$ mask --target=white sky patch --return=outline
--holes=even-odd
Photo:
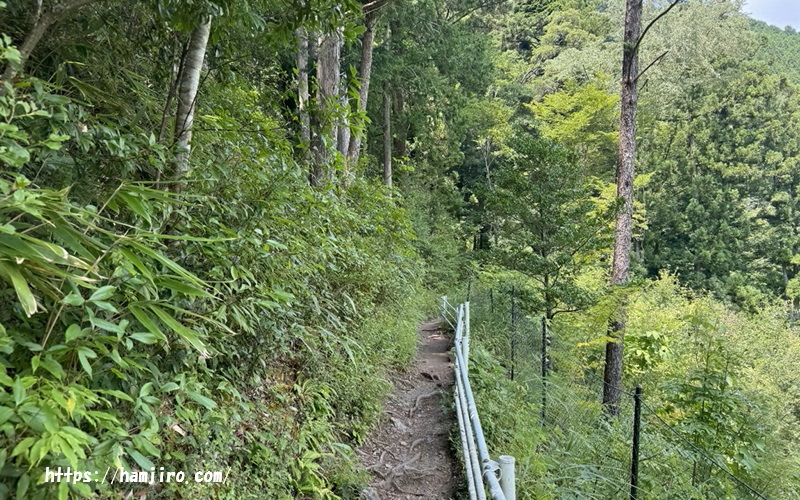
[[[761,20],[783,29],[788,25],[800,31],[800,3],[796,0],[746,0],[746,4],[742,8],[743,12],[750,14],[753,18]]]

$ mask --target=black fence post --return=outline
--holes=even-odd
[[[636,500],[638,493],[638,480],[639,472],[638,468],[639,462],[639,450],[640,440],[641,418],[642,391],[641,386],[637,386],[635,390],[634,401],[634,421],[631,469],[630,486],[631,484],[630,497],[631,500]]]
[[[546,381],[548,373],[547,364],[547,318],[543,314],[542,319],[541,353],[541,364],[542,386],[542,397],[541,418],[544,423],[546,416],[547,394]]]
[[[510,379],[513,381],[515,379],[516,345],[517,336],[516,325],[516,310],[515,291],[515,287],[512,285],[511,298],[511,328],[510,337],[511,359]]]

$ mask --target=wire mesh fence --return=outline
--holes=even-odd
[[[501,361],[508,377],[524,387],[527,395],[539,411],[538,423],[548,436],[537,450],[547,461],[546,481],[551,484],[553,493],[560,498],[641,498],[646,499],[767,498],[768,484],[752,484],[738,475],[722,452],[705,449],[649,396],[647,387],[643,388],[640,424],[640,442],[637,486],[632,489],[632,457],[635,404],[635,390],[624,386],[617,418],[607,418],[601,403],[603,389],[602,364],[598,359],[591,363],[575,354],[575,339],[563,339],[541,316],[525,310],[513,285],[495,288],[468,288],[467,296],[472,310],[473,338]]]

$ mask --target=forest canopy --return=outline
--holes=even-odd
[[[122,491],[102,482],[45,482],[44,469],[235,470],[215,491],[220,498],[356,498],[369,477],[354,451],[379,419],[390,386],[387,374],[407,367],[417,347],[416,323],[433,314],[439,295],[462,296],[476,307],[474,364],[470,366],[490,446],[518,457],[520,498],[625,497],[631,388],[641,385],[649,408],[642,490],[647,498],[759,498],[798,498],[800,490],[800,341],[797,328],[800,286],[800,33],[747,18],[738,0],[641,1],[643,37],[626,44],[626,11],[635,0],[135,0],[0,1],[0,496],[23,498],[115,497]],[[603,400],[605,351],[622,347],[618,404]],[[626,280],[613,281],[621,213],[631,219]],[[183,498],[209,495],[199,484],[163,484],[147,486],[144,494]],[[633,142],[630,199],[618,192],[620,145]],[[633,130],[625,127],[626,84],[635,91]]]

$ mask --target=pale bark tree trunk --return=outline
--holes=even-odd
[[[317,82],[314,98],[317,105],[314,109],[309,111],[310,154],[309,175],[308,177],[310,186],[316,186],[321,182],[324,170],[322,168],[324,144],[322,131],[324,122],[321,111],[319,108],[320,95],[319,82]],[[317,61],[320,50],[319,42],[321,37],[316,33],[310,33],[308,36],[309,54],[309,61]],[[315,70],[318,75],[319,69],[318,62]]]
[[[304,28],[297,28],[296,33],[298,42],[297,61],[298,108],[300,125],[300,139],[304,150],[307,149],[310,142],[310,121],[308,111],[309,97],[308,64],[309,46],[307,33]]]
[[[196,107],[197,95],[202,68],[205,57],[206,49],[210,31],[210,19],[196,28],[191,35],[182,70],[178,93],[178,105],[175,124],[175,141],[178,148],[176,159],[175,179],[183,178],[189,169],[189,158],[191,149],[192,129]]]
[[[374,12],[366,14],[365,23],[366,30],[362,38],[362,48],[359,80],[360,78],[359,103],[358,111],[362,114],[366,112],[368,100],[373,56],[374,32],[374,27],[377,16]],[[358,133],[352,135],[349,142],[346,161],[349,169],[354,168],[358,163],[363,139],[365,135],[365,131],[363,130]]]
[[[45,13],[42,12],[42,0],[33,0],[34,10],[32,16],[32,26],[19,49],[20,55],[20,59],[19,70],[23,69],[29,57],[50,26],[56,22],[67,17],[79,9],[89,4],[103,0],[72,0],[57,4],[52,9]],[[5,68],[3,75],[3,81],[10,81],[16,76],[18,69],[8,63]]]
[[[323,34],[320,38],[317,66],[317,111],[319,115],[317,121],[318,130],[314,131],[315,140],[314,151],[315,155],[311,175],[311,185],[319,185],[322,180],[330,175],[331,154],[338,143],[338,121],[334,119],[333,113],[339,94],[341,55],[340,31]]]
[[[341,78],[341,72],[340,75],[338,92],[340,109],[342,114],[340,118],[337,122],[337,151],[346,159],[347,152],[351,135],[349,120],[349,116],[350,110],[348,92],[348,85],[346,81]],[[340,62],[339,67],[341,70],[341,49],[343,45],[343,39],[340,39]]]
[[[384,124],[383,152],[384,182],[387,186],[392,187],[392,146],[391,121],[392,100],[391,87],[388,81],[384,83],[384,89],[383,104],[384,108],[383,112]]]
[[[633,188],[636,148],[635,138],[638,91],[637,87],[638,67],[638,45],[640,41],[642,0],[627,0],[626,5],[622,75],[620,130],[616,177],[617,183],[617,196],[623,200],[624,204],[617,217],[616,223],[611,278],[611,285],[625,285],[629,278],[630,259],[632,235]],[[609,324],[609,336],[615,340],[606,343],[603,397],[603,404],[607,413],[613,416],[618,415],[622,389],[623,351],[624,331],[626,323],[626,306],[624,297],[616,315]]]

